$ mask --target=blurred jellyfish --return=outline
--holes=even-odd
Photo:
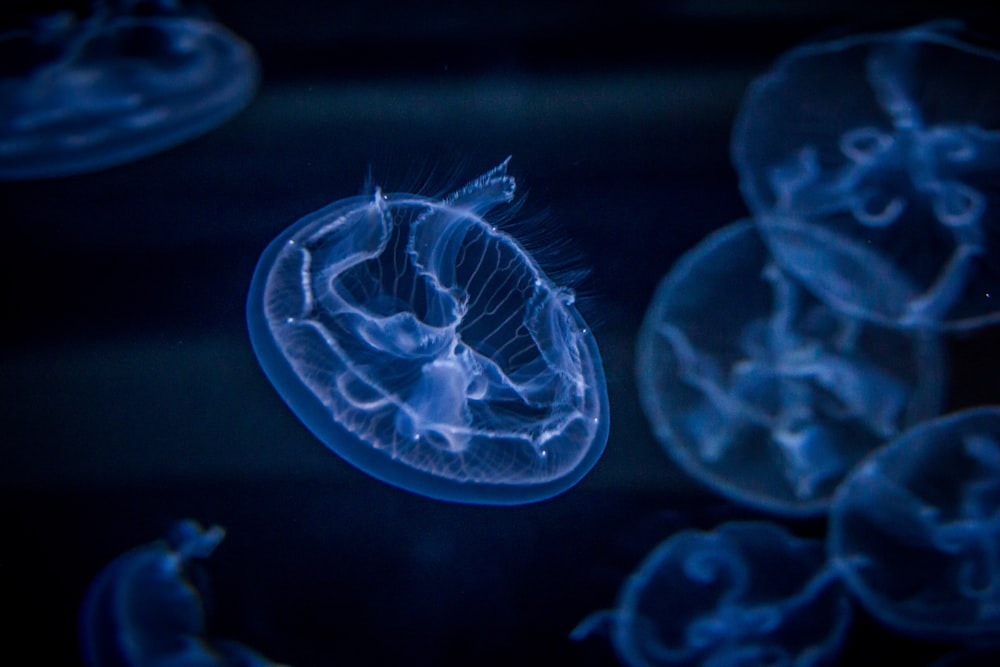
[[[793,49],[750,86],[734,127],[731,150],[743,193],[777,262],[828,304],[854,316],[907,328],[972,328],[1000,320],[1000,264],[1000,54],[964,43],[956,35],[961,26],[954,22],[936,22],[892,33],[859,35]]]
[[[764,664],[773,667],[813,667],[834,662],[851,620],[851,606],[838,579],[826,565],[822,543],[793,537],[779,526],[764,522],[733,522],[710,532],[686,531],[673,535],[650,553],[622,587],[616,610],[596,612],[585,619],[569,635],[578,642],[597,630],[608,634],[621,661],[630,667],[698,666],[729,667]]]
[[[171,147],[222,124],[249,102],[257,86],[258,66],[252,48],[219,24],[181,14],[177,1],[95,0],[90,14],[79,16],[69,11],[36,19],[33,25],[0,35],[0,179],[10,180],[53,177],[97,170],[127,162]]]
[[[257,265],[249,292],[247,315],[252,344],[264,371],[292,410],[328,447],[359,468],[388,483],[434,498],[485,504],[516,504],[546,499],[569,488],[587,473],[602,454],[608,434],[608,402],[603,369],[594,336],[575,308],[573,291],[553,283],[515,239],[498,227],[494,209],[512,200],[516,182],[506,173],[509,159],[443,200],[400,192],[343,199],[301,219],[268,246]]]
[[[637,339],[637,379],[642,405],[658,439],[673,459],[695,478],[738,503],[786,515],[811,515],[826,510],[836,484],[865,454],[919,421],[937,415],[941,398],[943,365],[941,349],[934,337],[875,327],[838,313],[809,295],[772,263],[752,224],[743,221],[717,231],[680,259],[658,287]]]
[[[838,489],[832,506],[829,539],[830,558],[849,586],[871,614],[898,631],[924,638],[948,641],[994,639],[1000,635],[1000,407],[965,410],[915,427],[862,462]]]
[[[216,525],[205,531],[196,521],[184,520],[175,525],[166,539],[136,548],[117,558],[99,573],[86,593],[80,616],[82,653],[87,667],[269,667],[276,664],[236,641],[209,639],[205,632],[205,618],[201,594],[190,574],[194,561],[208,558],[224,537],[224,530]]]

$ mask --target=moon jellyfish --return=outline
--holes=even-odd
[[[196,521],[186,520],[175,525],[166,539],[136,548],[117,558],[100,572],[87,591],[81,610],[81,641],[85,664],[89,667],[268,667],[276,664],[235,641],[209,639],[206,635],[201,593],[189,573],[194,562],[209,557],[224,537],[224,530],[216,525],[205,531]]]
[[[340,200],[301,219],[270,244],[257,265],[249,292],[247,313],[251,342],[264,371],[290,408],[325,445],[359,468],[388,483],[434,498],[482,504],[517,504],[545,499],[573,486],[594,465],[605,447],[609,427],[607,391],[599,353],[592,333],[574,306],[574,292],[553,283],[521,245],[498,226],[495,208],[512,201],[516,181],[506,173],[509,159],[451,195],[438,199],[407,193],[375,194]]]
[[[798,48],[782,56],[769,72],[750,85],[733,130],[732,154],[744,196],[777,262],[827,303],[851,315],[898,327],[967,329],[1000,321],[1000,258],[1000,54],[962,42],[957,35],[961,26],[954,22],[936,22],[890,33],[859,35]]]
[[[43,178],[93,171],[124,163],[171,147],[218,126],[246,105],[254,94],[258,77],[257,61],[251,47],[217,23],[179,14],[178,4],[170,0],[105,2],[96,0],[89,15],[79,16],[69,11],[37,19],[33,25],[0,35],[0,60],[5,64],[0,75],[0,180]]]
[[[845,481],[832,503],[829,539],[830,557],[852,591],[872,615],[898,631],[924,638],[946,641],[994,640],[1000,633],[1000,407],[968,409],[915,427],[862,462]]]
[[[728,523],[711,532],[687,531],[675,534],[655,548],[623,585],[615,610],[597,612],[584,619],[572,632],[570,638],[579,641],[596,631],[607,632],[621,661],[630,667],[693,666],[733,667],[752,665],[800,667],[831,664],[839,651],[851,619],[851,606],[839,580],[825,564],[824,550],[820,541],[797,539],[775,524],[761,522]]]
[[[858,460],[911,425],[939,413],[944,361],[936,338],[872,326],[838,312],[811,296],[773,262],[751,223],[743,221],[715,232],[679,260],[657,289],[638,335],[636,372],[641,403],[657,437],[672,458],[689,474],[735,502],[784,515],[815,515],[826,510],[836,486]]]

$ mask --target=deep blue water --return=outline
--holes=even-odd
[[[0,338],[0,520],[4,528],[0,583],[8,613],[7,650],[46,664],[80,664],[76,613],[91,578],[117,555],[161,536],[172,522],[187,517],[226,527],[227,537],[208,561],[212,633],[243,641],[275,660],[294,665],[616,664],[612,651],[601,637],[574,644],[566,636],[589,612],[610,607],[622,582],[656,544],[681,528],[706,528],[732,518],[768,518],[727,504],[684,475],[657,444],[638,405],[633,372],[635,335],[657,283],[677,258],[709,233],[747,215],[729,159],[730,128],[745,87],[783,51],[814,36],[899,27],[935,16],[920,5],[864,3],[849,17],[840,2],[807,10],[790,1],[752,12],[733,3],[625,4],[612,13],[576,4],[506,3],[476,10],[462,4],[266,3],[211,3],[216,18],[257,48],[263,78],[256,100],[225,126],[163,153],[96,173],[0,185],[0,299],[4,324]],[[591,473],[569,492],[542,503],[508,508],[459,505],[423,498],[372,479],[330,453],[289,411],[258,366],[246,330],[244,308],[252,271],[263,248],[292,222],[334,200],[363,193],[368,178],[393,190],[446,192],[507,157],[526,199],[521,214],[545,229],[526,238],[544,264],[589,269],[577,306],[595,332],[607,378],[612,420],[607,449]],[[1000,334],[995,329],[951,336],[946,411],[1000,400]],[[897,637],[857,610],[840,662],[855,665],[872,641],[901,654],[900,664],[926,665],[948,647]],[[952,8],[987,33],[1000,34],[976,2],[955,2]],[[825,522],[818,520],[782,523],[800,536],[824,536]]]

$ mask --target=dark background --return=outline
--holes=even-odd
[[[246,0],[207,3],[216,19],[255,45],[262,65],[262,86],[250,107],[218,130],[157,155],[98,173],[49,180],[0,184],[0,307],[0,527],[0,584],[5,655],[33,655],[35,664],[79,664],[75,614],[90,579],[118,554],[161,536],[172,520],[189,517],[226,526],[229,535],[205,567],[213,581],[211,634],[240,640],[278,661],[302,667],[334,665],[614,664],[606,640],[572,644],[566,635],[588,612],[613,606],[619,585],[650,548],[676,530],[754,514],[733,509],[682,476],[655,442],[639,409],[633,381],[633,340],[656,283],[679,256],[711,231],[746,215],[728,155],[729,129],[746,84],[782,52],[807,39],[908,25],[941,15],[921,3],[748,1],[422,3]],[[340,460],[313,438],[284,405],[255,362],[244,325],[244,298],[257,257],[269,241],[294,220],[336,199],[361,193],[369,174],[387,189],[447,192],[509,156],[528,214],[540,217],[553,239],[570,241],[589,277],[580,287],[583,314],[596,330],[608,380],[612,422],[606,454],[579,486],[547,502],[512,508],[464,506],[428,500],[380,483]],[[947,409],[997,401],[1000,389],[996,331],[948,338],[952,359]],[[885,633],[859,610],[841,662],[855,665],[871,642],[900,656],[896,664],[923,665],[947,649]],[[989,3],[957,0],[944,6],[985,36],[1000,35]],[[798,534],[822,536],[820,521],[787,523]],[[9,20],[29,4],[13,3]]]

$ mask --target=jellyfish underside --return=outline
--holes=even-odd
[[[507,504],[545,498],[573,484],[597,461],[607,437],[607,400],[599,354],[591,333],[575,308],[573,290],[555,285],[516,241],[488,219],[492,211],[513,199],[514,183],[504,162],[446,198],[434,199],[403,192],[345,199],[300,220],[268,247],[259,263],[248,299],[248,323],[258,359],[289,405],[327,446],[359,467],[388,482],[430,496],[461,501]]]
[[[125,2],[110,8],[108,2],[96,1],[90,14],[78,18],[69,11],[39,19],[33,28],[0,35],[0,50],[11,53],[11,61],[31,63],[31,67],[17,75],[0,78],[0,178],[12,180],[61,176],[111,167],[167,148],[218,126],[248,103],[257,85],[257,64],[251,47],[216,23],[178,14],[176,4],[167,0],[151,5],[158,11],[143,15],[140,2]]]
[[[978,189],[939,175],[949,164],[968,165],[977,155],[976,144],[984,133],[973,127],[935,127],[928,130],[904,129],[892,134],[871,126],[852,129],[841,136],[839,147],[848,164],[833,172],[818,167],[815,150],[807,146],[796,157],[796,164],[774,169],[771,184],[778,195],[776,209],[771,215],[786,219],[784,224],[796,226],[795,217],[782,211],[806,212],[805,216],[833,216],[846,212],[858,225],[875,230],[896,226],[911,228],[933,219],[950,238],[954,247],[948,261],[922,294],[904,276],[893,270],[879,271],[878,281],[888,278],[894,283],[884,288],[889,293],[905,295],[904,310],[897,313],[899,324],[906,327],[931,326],[955,306],[979,257],[985,252],[982,224],[986,209],[986,198]],[[842,236],[831,246],[823,234],[801,236],[812,241],[812,250],[803,249],[798,252],[841,253],[816,264],[812,271],[821,275],[834,268],[863,266],[863,262],[850,262],[850,254],[864,251]],[[1000,146],[1000,134],[991,140]],[[873,278],[868,288],[877,289]]]
[[[935,337],[879,327],[837,311],[816,297],[774,260],[749,219],[719,229],[678,260],[658,287],[637,340],[637,379],[643,408],[659,441],[678,464],[712,489],[741,504],[784,514],[802,516],[824,512],[839,482],[857,461],[916,421],[937,413],[940,400],[940,351]]]
[[[1000,427],[996,409],[982,408],[957,413],[913,430],[877,454],[849,476],[834,503],[831,552],[834,562],[871,612],[900,631],[950,640],[988,637],[1000,627]]]
[[[823,567],[823,551],[820,543],[796,540],[776,525],[750,522],[726,524],[709,533],[686,531],[672,536],[653,551],[623,587],[617,609],[588,615],[570,635],[577,642],[596,632],[609,634],[622,661],[631,667],[704,665],[733,666],[748,664],[795,665],[804,653],[827,661],[835,653],[849,620],[849,609],[831,569]],[[781,568],[782,576],[773,576]]]
[[[996,187],[991,176],[1000,166],[1000,132],[989,124],[994,115],[976,112],[976,102],[948,104],[933,95],[969,94],[986,83],[975,80],[977,71],[987,76],[1000,66],[1000,55],[963,44],[953,36],[956,25],[940,22],[884,35],[864,36],[804,47],[784,57],[772,72],[756,83],[743,108],[734,138],[734,156],[748,201],[778,262],[828,303],[853,316],[908,329],[973,328],[1000,319],[988,296],[996,281]],[[789,138],[766,143],[764,137],[781,130]],[[815,84],[825,75],[834,81],[826,87]],[[801,109],[787,107],[802,98]]]
[[[105,568],[91,584],[81,610],[81,637],[84,659],[89,667],[270,667],[276,664],[236,641],[208,638],[201,593],[189,575],[195,562],[208,558],[225,536],[225,531],[217,525],[205,530],[195,520],[177,522],[166,539],[137,548],[121,556]]]
[[[720,461],[748,428],[763,429],[783,462],[782,471],[798,499],[814,498],[823,482],[839,479],[849,464],[838,451],[838,438],[817,416],[817,412],[834,421],[856,421],[881,440],[894,436],[910,394],[904,385],[885,371],[851,356],[858,332],[858,322],[838,316],[839,332],[833,337],[834,350],[794,330],[799,312],[799,288],[785,278],[773,263],[762,271],[774,294],[774,313],[765,321],[758,321],[744,331],[740,342],[746,356],[731,367],[727,377],[715,361],[698,352],[680,329],[669,324],[662,325],[659,332],[678,360],[680,379],[705,394],[707,407],[718,416],[695,415],[689,420],[695,432],[700,456],[708,462]]]

